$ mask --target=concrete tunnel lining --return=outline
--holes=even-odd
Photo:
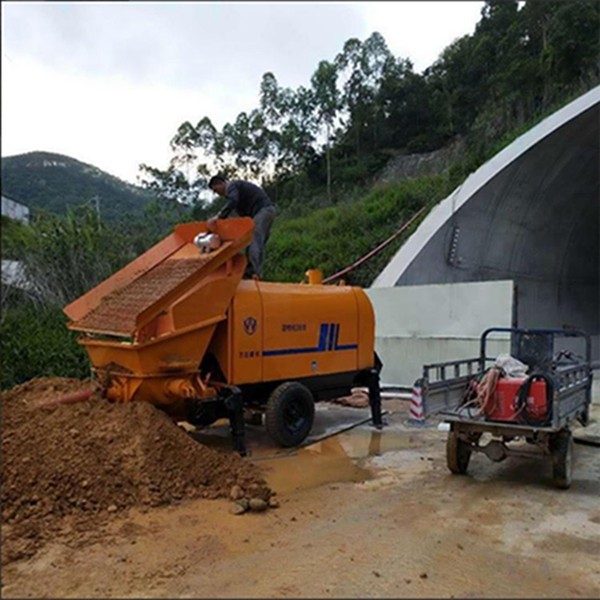
[[[512,279],[517,285],[518,325],[525,327],[573,327],[582,329],[593,335],[593,357],[600,358],[600,175],[600,85],[539,123],[482,166],[449,196],[435,207],[374,282],[373,287],[383,287]]]

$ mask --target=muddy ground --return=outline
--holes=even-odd
[[[31,557],[9,562],[2,571],[2,596],[63,598],[148,597],[517,597],[600,598],[600,447],[576,443],[574,481],[569,491],[558,490],[552,485],[550,461],[539,457],[511,458],[495,464],[482,455],[473,456],[468,476],[450,475],[445,462],[445,434],[433,419],[423,428],[408,423],[407,400],[385,399],[387,425],[381,433],[364,424],[291,453],[274,450],[259,428],[249,428],[250,460],[276,493],[281,507],[261,513],[230,514],[232,503],[226,499],[189,498],[164,506],[133,506],[74,538],[58,535],[46,543]],[[222,453],[231,452],[220,428],[195,436]],[[600,421],[600,387],[595,383],[592,428]],[[365,409],[344,409],[357,411],[355,422],[364,419]]]

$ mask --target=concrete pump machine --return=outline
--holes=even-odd
[[[265,427],[270,436],[281,446],[297,446],[308,436],[314,420],[314,402],[349,394],[353,386],[368,386],[373,425],[382,427],[379,375],[382,366],[374,350],[374,311],[363,289],[347,285],[323,285],[315,272],[309,272],[308,283],[273,283],[243,278],[247,260],[243,249],[252,241],[253,221],[248,217],[218,221],[210,231],[206,222],[185,223],[129,264],[63,309],[70,320],[68,327],[81,333],[78,342],[86,347],[94,372],[107,398],[115,402],[146,401],[158,406],[176,420],[185,420],[197,426],[207,426],[224,417],[229,419],[235,450],[245,455],[245,410],[263,412]]]

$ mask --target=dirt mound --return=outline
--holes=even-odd
[[[148,403],[113,404],[102,398],[97,390],[86,402],[43,408],[39,404],[92,387],[92,382],[61,378],[43,378],[33,380],[2,394],[3,431],[2,436],[2,514],[3,528],[2,563],[33,554],[42,543],[62,528],[67,519],[74,518],[77,526],[89,529],[99,525],[113,515],[135,505],[157,506],[195,497],[215,498],[228,496],[233,485],[239,486],[246,496],[269,497],[271,493],[255,466],[236,455],[217,452],[196,442],[164,413]]]

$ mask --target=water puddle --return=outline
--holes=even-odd
[[[246,442],[249,460],[253,462],[261,469],[268,484],[274,489],[283,494],[328,484],[347,482],[363,482],[374,478],[374,472],[365,465],[366,459],[399,450],[409,450],[423,445],[424,440],[421,432],[409,431],[387,428],[376,430],[369,424],[364,423],[367,412],[354,409],[333,410],[329,408],[318,413],[313,431],[302,448],[279,448],[268,435],[262,426],[246,425]],[[227,422],[221,421],[208,428],[190,432],[191,436],[199,442],[216,450],[224,452],[232,452],[232,443]]]
[[[328,483],[349,482],[360,482],[372,478],[370,471],[358,465],[356,461],[349,457],[340,440],[341,436],[337,435],[298,450],[284,459],[274,458],[263,460],[257,463],[263,471],[267,483],[279,493],[284,494],[303,489],[315,488]]]
[[[413,448],[423,443],[421,437],[417,434],[410,432],[386,429],[380,430],[376,430],[370,427],[361,427],[339,434],[339,436],[348,456],[355,459],[378,456],[388,452]]]
[[[382,455],[388,452],[409,449],[421,443],[416,436],[409,432],[375,430],[368,426],[363,426],[337,434],[295,451],[295,453],[286,457],[267,457],[257,462],[264,471],[264,476],[269,485],[281,493],[285,493],[312,488],[327,484],[347,482],[363,482],[374,478],[374,472],[364,466],[364,459]]]

